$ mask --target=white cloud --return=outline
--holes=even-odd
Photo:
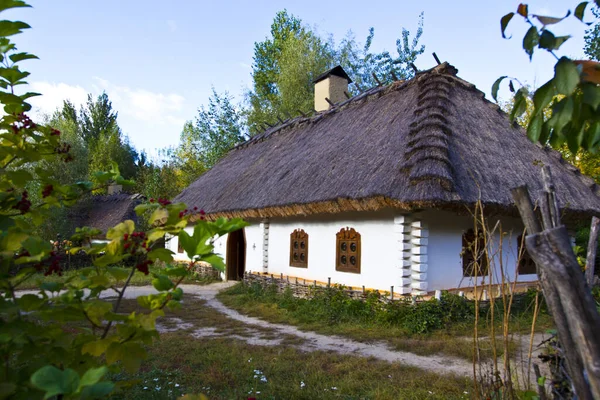
[[[149,90],[115,85],[106,80],[97,77],[93,77],[100,89],[106,91],[113,103],[114,108],[118,110],[120,115],[128,115],[140,121],[151,122],[157,124],[172,124],[176,122],[180,125],[183,125],[184,120],[177,115],[183,110],[185,98],[179,95],[172,93],[167,94],[148,91]]]
[[[120,86],[99,77],[95,77],[84,87],[61,82],[57,83],[42,81],[32,82],[28,90],[43,94],[30,99],[33,109],[32,117],[38,118],[45,114],[50,115],[58,108],[62,107],[63,100],[69,100],[77,107],[86,103],[88,93],[95,97],[105,91],[108,95],[113,104],[113,109],[117,111],[119,124],[123,131],[138,149],[145,149],[160,148],[177,144],[181,129],[187,118],[190,110],[185,108],[185,98],[175,93],[163,93],[150,91],[142,88],[134,88],[127,86]]]
[[[177,21],[171,20],[167,20],[167,25],[169,28],[171,32],[175,32],[177,30],[178,26],[176,22]]]
[[[42,94],[42,96],[37,96],[30,99],[33,108],[34,114],[52,114],[58,108],[62,107],[63,100],[69,100],[77,106],[85,102],[87,98],[87,91],[82,87],[78,85],[73,86],[65,83],[54,83],[41,81],[31,82],[28,91],[36,92]]]

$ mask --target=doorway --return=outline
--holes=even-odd
[[[226,266],[226,280],[240,280],[243,278],[245,270],[246,252],[246,242],[244,229],[242,229],[229,233],[227,241]]]

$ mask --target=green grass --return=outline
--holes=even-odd
[[[166,333],[150,348],[149,357],[143,364],[141,371],[134,376],[121,375],[114,377],[120,379],[139,379],[138,383],[116,395],[116,399],[160,399],[175,398],[185,393],[203,393],[210,398],[227,399],[245,399],[252,397],[259,399],[331,399],[335,398],[354,399],[364,398],[375,399],[468,399],[472,386],[468,379],[430,373],[418,369],[355,356],[345,356],[322,352],[305,353],[288,347],[267,347],[251,346],[237,340],[225,339],[194,340],[182,333]]]
[[[371,304],[343,298],[336,292],[310,300],[295,298],[288,294],[277,294],[273,290],[239,284],[222,292],[217,296],[224,304],[243,313],[272,322],[294,325],[303,330],[308,330],[330,335],[338,335],[365,342],[374,341],[383,341],[388,343],[392,348],[421,355],[442,354],[472,360],[474,349],[472,338],[474,322],[472,306],[461,304],[463,300],[451,296],[445,306],[440,307],[433,301],[423,305],[416,311],[402,305],[381,308],[373,302]],[[530,333],[532,310],[526,305],[523,309],[513,313],[511,320],[511,332],[526,334]],[[492,323],[487,310],[481,315],[479,325],[479,337],[490,336]],[[480,339],[479,346],[480,356],[485,359],[493,357],[493,346],[490,339]],[[542,312],[537,325],[537,330],[544,330],[551,326],[551,318]],[[496,340],[496,354],[501,356],[503,346],[501,340]],[[493,324],[497,335],[501,333],[501,323],[496,318]],[[512,354],[517,348],[517,343],[511,342],[508,349]],[[502,311],[496,310],[498,316]]]
[[[364,398],[375,399],[469,399],[472,386],[470,379],[425,372],[417,368],[388,363],[371,358],[345,356],[327,352],[302,352],[291,346],[253,346],[226,336],[234,334],[246,337],[248,328],[253,331],[259,330],[262,337],[282,337],[279,333],[267,328],[250,327],[213,310],[202,300],[184,297],[183,307],[178,310],[167,310],[165,318],[158,319],[160,324],[168,325],[168,319],[179,318],[184,322],[191,323],[192,327],[177,332],[161,334],[161,338],[148,348],[149,358],[143,362],[141,370],[136,375],[118,374],[111,377],[125,386],[113,397],[117,399],[174,399],[186,393],[202,393],[213,399],[245,399],[254,397],[258,399],[331,399],[335,398],[354,399]],[[189,335],[195,328],[214,327],[223,337],[195,339]],[[122,302],[121,312],[139,311],[140,307],[135,300],[127,299]],[[283,343],[298,345],[298,341],[291,337]],[[266,382],[260,381],[264,375]],[[301,388],[301,381],[306,385]]]
[[[62,283],[72,277],[76,277],[80,274],[79,270],[67,270],[62,273],[62,277],[56,274],[46,276],[42,273],[36,274],[29,279],[18,286],[17,290],[26,290],[37,289],[42,282],[53,282]],[[153,278],[153,273],[159,273],[162,267],[154,266],[149,267],[150,274],[146,275],[140,272],[136,272],[133,276],[130,282],[130,286],[143,286],[150,285]],[[212,277],[189,276],[182,283],[191,284],[204,285],[220,281]],[[111,283],[116,283],[114,278],[110,277]],[[122,286],[124,282],[120,281],[116,286]]]

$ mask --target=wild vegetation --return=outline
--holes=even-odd
[[[135,211],[147,222],[148,230],[143,230],[131,220],[124,221],[107,231],[107,244],[91,245],[92,239],[101,232],[91,227],[80,227],[71,240],[80,245],[70,248],[73,253],[84,252],[92,258],[92,265],[61,281],[40,280],[34,293],[20,293],[19,289],[40,275],[61,275],[60,256],[50,242],[37,234],[37,229],[49,216],[74,203],[83,195],[104,189],[111,183],[131,185],[121,174],[118,163],[104,159],[101,163],[111,167],[109,171],[98,171],[91,174],[94,181],[65,182],[57,177],[58,165],[69,165],[79,154],[71,153],[73,145],[63,139],[62,132],[53,127],[33,122],[26,113],[32,109],[27,100],[36,93],[18,94],[29,73],[21,69],[21,62],[38,57],[18,50],[10,38],[30,27],[22,21],[1,20],[0,25],[0,102],[4,110],[0,122],[0,339],[0,397],[22,399],[51,398],[102,398],[113,392],[117,386],[106,377],[108,373],[124,370],[134,374],[147,354],[146,347],[158,336],[154,322],[166,309],[179,307],[183,292],[179,286],[199,261],[206,261],[222,269],[222,263],[208,239],[242,228],[246,224],[239,220],[203,221],[200,210],[188,210],[184,204],[173,204],[164,198],[138,206]],[[120,308],[125,293],[135,275],[149,275],[151,265],[157,261],[171,262],[173,252],[156,245],[167,235],[177,235],[191,262],[185,266],[176,266],[153,271],[151,282],[157,293],[137,298],[143,311],[124,314]],[[78,133],[64,136],[68,139],[95,142],[103,133],[112,132],[118,140],[119,133],[114,124],[116,116],[108,112],[107,125],[99,128],[92,117],[100,109],[110,109],[107,98],[101,98],[98,104],[92,101],[75,128],[75,121],[64,121]],[[0,12],[29,5],[20,0],[0,2]],[[193,216],[200,219],[191,235],[182,230]],[[102,300],[104,292],[116,293],[117,299],[113,304]]]

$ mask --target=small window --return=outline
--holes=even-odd
[[[518,258],[518,275],[533,274],[537,274],[536,264],[530,256],[526,248],[523,235],[521,235],[517,238]]]
[[[336,234],[336,270],[342,272],[361,273],[361,235],[352,228],[343,228]]]
[[[296,229],[290,236],[290,266],[302,268],[308,268],[308,234],[300,229]]]
[[[463,276],[467,277],[480,276],[488,276],[489,262],[485,249],[485,240],[481,232],[476,239],[473,229],[470,229],[462,235],[462,241]]]

